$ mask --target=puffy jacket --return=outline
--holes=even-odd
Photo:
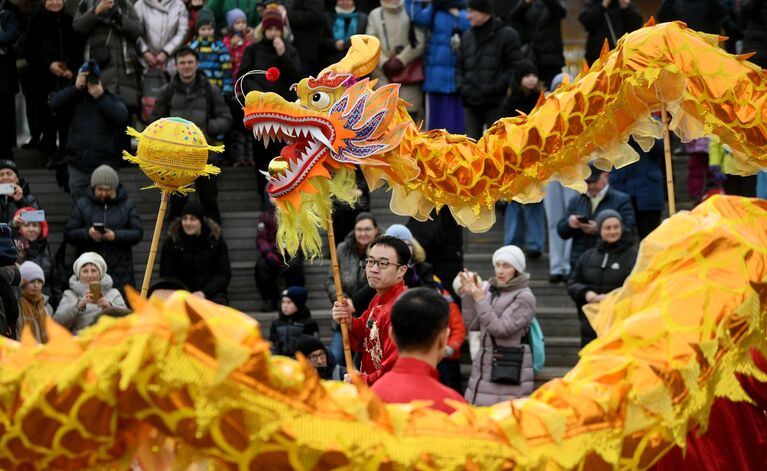
[[[605,14],[609,16],[616,42],[625,34],[638,29],[642,26],[642,17],[633,2],[625,9],[620,8],[619,0],[613,0],[606,10],[602,5],[602,0],[588,0],[579,16],[579,20],[586,30],[587,34],[585,53],[585,59],[590,65],[598,58],[606,38],[611,49],[615,46]]]
[[[630,144],[640,155],[639,161],[612,171],[609,176],[610,185],[616,190],[626,193],[636,204],[636,208],[641,211],[663,210],[665,203],[663,174],[661,168],[664,157],[662,140],[656,141],[650,151],[645,153],[632,138]]]
[[[0,8],[0,50],[6,51],[0,57],[0,90],[2,90],[3,96],[14,96],[19,90],[15,45],[22,31],[20,30],[18,20],[19,11],[17,6],[9,1],[5,1]]]
[[[366,253],[360,256],[357,251],[357,246],[354,235],[353,229],[337,247],[337,253],[340,271],[342,290],[345,296],[350,298],[356,294],[358,290],[368,286],[366,277],[365,266]],[[325,286],[331,303],[336,300],[335,286],[331,272],[325,282]],[[365,310],[368,306],[357,306],[355,303],[355,307],[361,312]]]
[[[129,119],[129,111],[122,98],[105,89],[103,94],[97,98],[93,98],[86,90],[77,89],[74,84],[51,96],[50,105],[53,112],[61,114],[71,114],[72,118],[69,126],[66,153],[68,164],[83,172],[90,173],[103,163],[116,168],[120,166],[123,143],[124,131]]]
[[[165,52],[170,60],[175,52],[183,43],[188,31],[188,12],[186,6],[182,0],[137,0],[134,5],[135,11],[143,26],[143,33],[138,39],[136,45],[140,54],[150,51],[156,53]]]
[[[322,44],[323,54],[326,62],[331,64],[339,62],[345,55],[352,43],[348,37],[344,38],[344,50],[340,51],[335,48],[336,37],[334,37],[334,29],[338,19],[340,24],[350,28],[352,25],[352,17],[356,22],[356,26],[349,36],[360,34],[365,34],[368,18],[367,14],[357,11],[349,15],[349,18],[339,20],[339,14],[334,10],[325,12],[325,19],[326,25],[330,34],[322,38]]]
[[[293,44],[298,51],[303,62],[313,64],[322,62],[320,55],[320,47],[321,43],[320,39],[324,34],[326,26],[324,16],[324,5],[323,0],[291,0],[286,3],[287,14],[292,32],[294,36]],[[319,70],[311,70],[311,74],[316,74]]]
[[[49,92],[66,87],[71,81],[64,78],[54,76],[49,69],[52,62],[64,62],[69,70],[76,75],[82,61],[84,37],[74,31],[72,24],[74,18],[62,10],[56,13],[46,10],[41,3],[36,12],[31,18],[25,34],[25,53],[27,61],[31,68],[38,77],[43,88],[40,92]]]
[[[159,93],[150,121],[154,121],[162,117],[179,117],[192,122],[200,128],[206,135],[207,142],[212,142],[216,136],[226,133],[232,124],[232,116],[220,90],[215,86],[209,83],[204,73],[198,70],[195,80],[188,89],[176,73],[169,83],[162,87]]]
[[[26,207],[31,206],[37,209],[41,209],[41,206],[37,198],[31,193],[30,188],[26,180],[20,177],[18,185],[22,188],[22,198],[17,201],[8,195],[0,195],[0,222],[5,222],[13,227],[12,221],[15,213],[20,209]]]
[[[451,48],[451,38],[456,31],[460,36],[471,27],[467,19],[466,9],[461,8],[458,15],[454,16],[446,10],[435,9],[434,3],[406,0],[406,9],[415,25],[431,30],[425,60],[425,80],[423,84],[424,92],[433,93],[451,94],[457,92],[456,79],[456,64],[457,56]]]
[[[116,0],[112,9],[104,12],[99,15],[95,15],[95,8],[100,0],[83,0],[79,5],[73,23],[74,30],[88,36],[85,47],[85,58],[91,58],[93,49],[97,47],[107,47],[110,55],[110,62],[101,66],[101,77],[107,88],[113,93],[121,96],[129,108],[133,109],[139,106],[139,80],[141,72],[141,68],[135,46],[137,40],[143,32],[142,24],[129,0]]]
[[[126,191],[123,186],[119,184],[115,199],[104,201],[97,200],[92,188],[88,189],[87,195],[78,200],[67,224],[65,230],[65,241],[76,248],[78,256],[85,252],[93,251],[101,255],[105,260],[110,274],[116,288],[121,289],[126,283],[135,287],[132,254],[132,247],[140,242],[143,237],[143,230],[139,214],[134,202],[129,199]],[[92,227],[94,222],[103,222],[105,229],[110,229],[115,232],[115,241],[94,241],[88,234],[88,230]]]
[[[54,320],[71,331],[76,334],[81,330],[95,323],[103,309],[96,304],[88,303],[83,311],[79,311],[77,305],[79,301],[89,290],[89,286],[79,281],[75,275],[71,275],[69,283],[71,288],[65,291],[59,304],[54,314]],[[113,282],[110,274],[105,274],[101,280],[101,287],[102,295],[111,303],[113,307],[126,308],[126,304],[122,296],[118,290],[113,288]]]
[[[465,394],[466,400],[474,405],[487,406],[503,401],[527,396],[533,392],[534,374],[530,347],[521,343],[522,337],[535,316],[536,300],[528,285],[528,274],[522,273],[513,279],[510,287],[498,289],[492,287],[478,303],[469,293],[462,296],[462,314],[467,330],[475,330],[479,327],[481,339],[480,351],[474,359],[471,374]],[[493,338],[498,346],[510,347],[523,345],[524,350],[523,365],[519,385],[500,384],[491,382],[493,343]]]
[[[301,80],[304,76],[301,65],[301,59],[297,49],[285,40],[285,52],[282,56],[278,56],[272,42],[267,40],[263,40],[246,47],[238,72],[239,77],[252,70],[266,70],[273,66],[280,70],[279,79],[273,82],[267,80],[263,74],[249,76],[242,81],[243,89],[245,93],[252,91],[273,92],[288,100],[294,100],[295,95],[291,98],[292,93],[290,89],[293,84]]]
[[[492,17],[488,22],[478,27],[474,27],[465,32],[462,37],[460,53],[456,67],[457,86],[465,106],[477,107],[482,106],[490,106],[497,107],[506,95],[507,90],[515,65],[521,61],[520,42],[517,32],[511,27],[506,25],[498,18]]]
[[[521,0],[516,5],[509,14],[512,24],[520,34],[522,43],[532,43],[537,66],[564,66],[563,43],[561,29],[561,21],[566,17],[567,11],[563,0],[536,0],[531,3]]]
[[[291,316],[287,316],[280,311],[276,320],[272,322],[269,335],[269,340],[272,344],[271,349],[272,354],[290,356],[295,356],[297,339],[304,334],[319,337],[319,330],[317,322],[311,318],[311,314],[308,308],[305,307]]]
[[[636,227],[635,217],[629,196],[609,186],[604,197],[592,214],[590,197],[585,193],[572,198],[568,204],[566,215],[558,222],[557,231],[562,240],[573,239],[570,258],[571,266],[575,266],[578,259],[586,250],[595,246],[597,239],[595,235],[589,235],[578,229],[571,228],[568,223],[568,216],[573,215],[584,216],[591,220],[595,220],[597,215],[605,209],[612,209],[618,212],[621,216],[625,233],[631,233]]]
[[[743,52],[757,52],[750,60],[763,68],[767,68],[767,1],[763,0],[742,0],[739,2],[738,13],[741,21],[744,25],[743,38]]]
[[[223,41],[216,40],[212,37],[208,37],[196,36],[194,40],[189,44],[190,48],[197,52],[198,56],[199,70],[204,72],[211,85],[215,85],[224,93],[233,93],[232,63],[229,51]]]
[[[228,305],[229,300],[227,290],[231,277],[231,269],[227,246],[223,238],[220,226],[211,219],[205,218],[201,234],[197,236],[188,236],[183,230],[180,219],[175,221],[169,226],[168,237],[163,244],[160,263],[160,277],[173,277],[183,282],[191,292],[202,291],[208,299],[219,304]]]
[[[729,13],[726,4],[721,0],[662,0],[655,17],[658,22],[668,22],[677,20],[685,22],[688,27],[697,31],[712,34],[720,34],[721,31],[722,21]]]

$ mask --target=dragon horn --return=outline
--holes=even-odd
[[[320,76],[327,72],[331,71],[337,73],[349,73],[358,78],[360,78],[371,73],[376,68],[380,55],[380,41],[375,37],[367,35],[354,35],[350,37],[351,45],[345,57],[340,61],[327,67],[319,74]]]

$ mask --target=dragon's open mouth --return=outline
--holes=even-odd
[[[255,138],[263,141],[265,148],[272,141],[285,142],[286,146],[282,150],[279,157],[274,158],[270,163],[268,172],[263,172],[269,182],[267,190],[271,196],[278,197],[294,190],[308,175],[324,154],[331,150],[335,132],[333,126],[324,119],[317,117],[306,117],[296,118],[279,114],[260,114],[247,116],[245,120],[247,125],[252,125],[252,131]]]

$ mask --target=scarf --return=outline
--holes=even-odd
[[[41,343],[47,343],[48,337],[46,326],[46,320],[47,314],[45,308],[45,301],[42,294],[32,294],[22,290],[21,295],[21,300],[20,305],[23,324],[32,326],[34,333],[36,325],[40,336],[37,340]]]
[[[336,8],[336,17],[333,24],[333,35],[335,40],[340,40],[344,41],[348,40],[351,35],[355,34],[357,30],[358,18],[359,16],[355,9],[345,12]]]
[[[518,274],[506,283],[499,283],[494,276],[489,281],[490,287],[489,289],[492,296],[494,297],[498,296],[502,292],[513,291],[524,287],[528,285],[530,274],[522,272]]]

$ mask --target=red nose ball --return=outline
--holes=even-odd
[[[266,72],[266,79],[269,81],[273,82],[279,79],[280,73],[278,68],[274,67],[270,67]]]

